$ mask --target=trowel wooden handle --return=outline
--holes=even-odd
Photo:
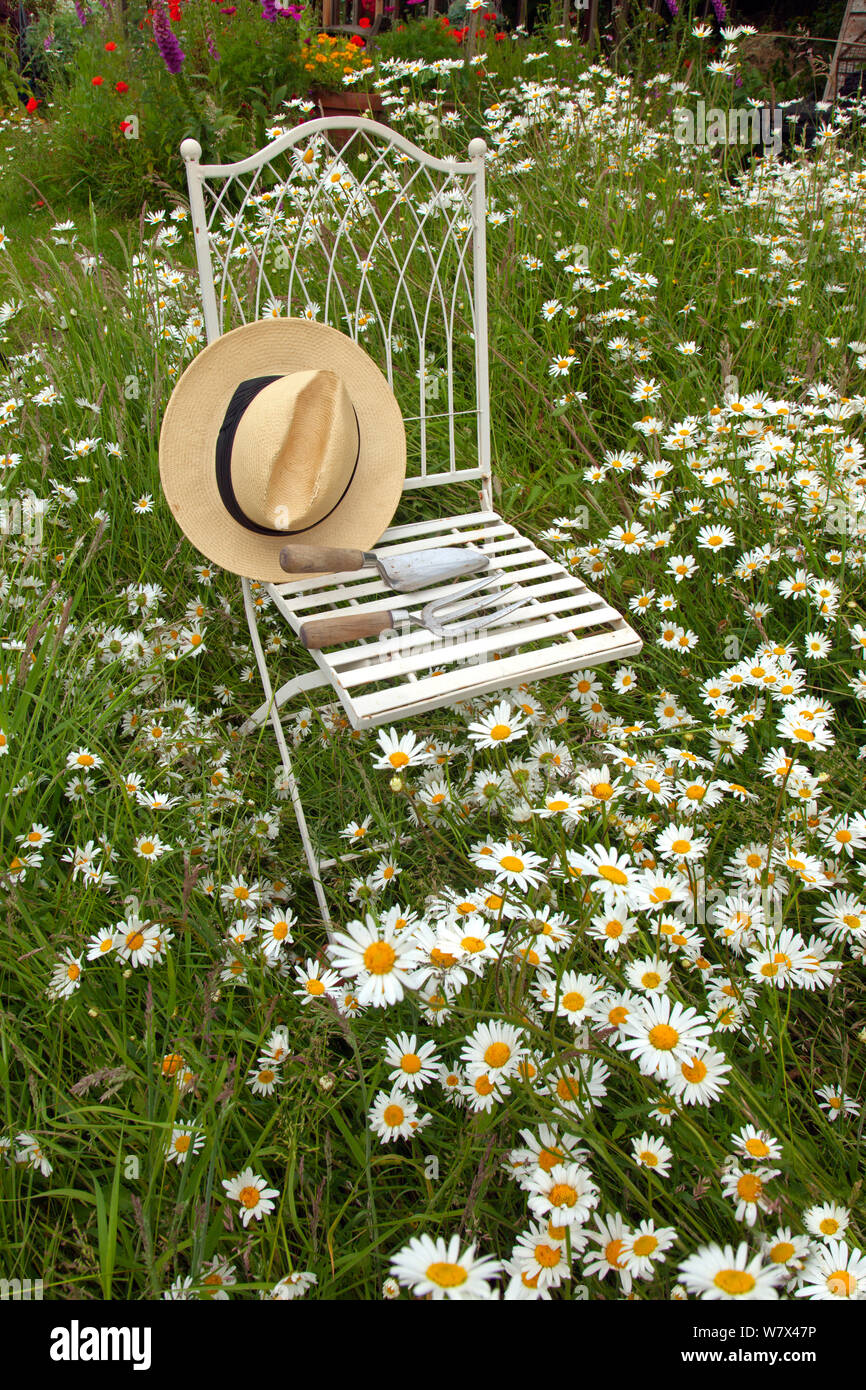
[[[290,545],[283,548],[280,553],[280,565],[287,573],[310,573],[351,571],[363,568],[365,561],[365,553],[358,550],[316,546]]]
[[[393,626],[393,615],[387,611],[360,613],[352,613],[347,611],[345,615],[311,621],[303,625],[300,631],[300,638],[306,649],[315,649],[377,635]]]

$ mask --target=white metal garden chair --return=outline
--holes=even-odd
[[[485,551],[508,585],[519,584],[526,603],[505,622],[473,636],[444,640],[416,630],[309,653],[315,668],[273,687],[259,624],[262,610],[273,607],[296,636],[305,620],[355,608],[374,610],[394,605],[394,595],[369,571],[272,583],[242,581],[246,612],[265,698],[241,732],[272,722],[324,922],[331,923],[320,874],[337,861],[319,859],[304,813],[279,712],[287,702],[320,686],[331,686],[354,729],[404,722],[413,716],[481,694],[638,653],[642,642],[620,614],[494,510],[488,382],[485,141],[472,140],[466,163],[433,157],[383,124],[366,118],[331,118],[304,122],[244,161],[226,165],[202,164],[198,141],[183,142],[207,341],[243,323],[278,312],[318,317],[356,338],[379,364],[401,404],[407,436],[407,473],[401,510],[376,547],[379,552],[469,543]],[[427,591],[397,600],[401,609],[417,610],[434,595]],[[352,132],[337,148],[332,131]]]

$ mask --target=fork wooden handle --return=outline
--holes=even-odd
[[[332,573],[357,570],[363,568],[367,558],[365,552],[358,550],[317,546],[290,545],[283,548],[280,553],[280,565],[288,573],[314,574],[323,572]]]
[[[348,612],[344,615],[310,621],[300,628],[300,639],[306,649],[315,649],[377,635],[393,626],[393,614],[386,611],[354,613]]]

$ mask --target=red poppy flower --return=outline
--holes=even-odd
[[[359,27],[364,28],[370,27],[371,23],[369,18],[364,17],[359,19]]]
[[[40,99],[36,99],[35,97],[31,97],[26,104],[26,110],[28,114],[32,114],[37,108],[40,103],[41,105]]]
[[[125,133],[126,130],[131,127],[132,122],[125,120],[119,123],[119,127],[120,131]]]
[[[105,49],[107,52],[111,52],[115,51],[117,46],[114,41],[110,41],[105,44]]]
[[[115,86],[116,93],[122,94],[126,93],[130,89],[127,83],[123,81],[119,81]]]
[[[365,40],[359,35],[352,35],[348,41],[353,45],[359,47],[365,47]]]
[[[102,76],[96,76],[92,78],[92,85],[97,87],[103,84],[104,80]]]

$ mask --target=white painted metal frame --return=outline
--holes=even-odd
[[[405,493],[473,484],[479,489],[477,509],[391,526],[376,548],[395,553],[443,544],[471,543],[485,551],[507,584],[519,583],[526,604],[499,625],[447,641],[413,629],[326,651],[310,652],[316,668],[273,689],[258,620],[260,603],[273,608],[296,635],[309,617],[394,606],[394,596],[370,570],[273,584],[242,580],[246,612],[265,699],[241,730],[247,734],[271,718],[322,916],[331,925],[320,873],[336,861],[320,861],[307,824],[279,711],[290,699],[326,684],[333,689],[354,729],[396,722],[476,695],[638,653],[642,641],[617,612],[497,514],[492,499],[487,324],[485,142],[471,141],[468,162],[436,159],[381,123],[364,118],[327,118],[303,123],[243,162],[203,166],[199,143],[189,139],[180,147],[186,166],[207,341],[241,323],[276,312],[277,269],[288,274],[279,296],[288,313],[303,313],[315,302],[324,321],[340,326],[372,352],[399,398],[410,441]],[[447,591],[440,585],[398,600],[413,612]],[[445,359],[433,382],[427,376],[430,345]],[[274,173],[278,159],[293,157],[288,179]],[[413,414],[406,386],[416,376],[418,412]],[[343,146],[333,144],[331,131],[352,132]],[[381,278],[390,298],[382,305],[374,281]],[[254,239],[243,240],[249,217],[256,223]],[[444,409],[429,409],[444,386]],[[318,275],[305,269],[306,260],[318,261]]]

